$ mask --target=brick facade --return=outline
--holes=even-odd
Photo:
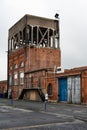
[[[8,51],[8,86],[9,96],[13,90],[14,96],[13,98],[18,99],[19,97],[23,99],[22,94],[25,93],[24,96],[24,98],[26,98],[34,100],[41,100],[39,96],[39,99],[37,94],[38,92],[41,97],[40,93],[47,93],[47,87],[51,81],[48,80],[47,75],[47,74],[50,68],[53,72],[54,70],[55,65],[56,67],[61,66],[61,51],[59,45],[59,28],[58,24],[59,24],[58,20],[55,20],[38,17],[29,15],[26,15],[13,26],[9,29]],[[52,80],[52,85],[53,95],[52,93],[53,99],[50,96],[49,99],[56,100],[55,83],[56,82]],[[24,65],[25,66],[20,66],[23,61]],[[21,82],[22,84],[19,83]],[[20,73],[21,71],[21,75]]]
[[[8,66],[9,70],[8,74],[9,72],[9,77],[8,76],[9,80],[9,82],[11,81],[10,80],[12,80],[11,83],[12,82],[11,84],[9,83],[9,86],[10,92],[12,88],[14,91],[14,98],[17,98],[21,90],[23,89],[24,85],[21,85],[20,82],[20,72],[24,72],[24,66],[20,66],[22,65],[20,64],[25,62],[25,61],[24,57],[25,59],[24,55],[25,53],[23,48],[20,49],[10,54],[9,55],[9,68]],[[17,85],[15,85],[14,80],[14,76],[16,72],[18,74],[17,79]],[[11,79],[10,79],[10,76],[11,76],[12,79]],[[17,66],[15,69],[16,64]]]
[[[10,95],[12,91],[14,94],[13,98],[16,99],[21,99],[23,98],[31,100],[36,100],[41,101],[42,98],[44,101],[44,96],[47,92],[48,94],[48,100],[51,101],[59,101],[59,79],[64,77],[68,79],[68,77],[72,78],[73,77],[79,76],[80,78],[81,92],[81,103],[87,103],[87,88],[86,90],[87,82],[87,67],[81,67],[75,68],[68,70],[64,70],[64,72],[57,72],[57,67],[61,67],[61,52],[59,42],[60,37],[59,32],[59,21],[50,19],[33,16],[29,15],[25,15],[25,16],[9,29],[8,50],[8,98]]]
[[[82,103],[86,103],[87,105],[87,70],[86,70],[82,72],[82,80],[81,78],[82,89],[81,87],[82,94],[81,99],[82,97]]]
[[[37,48],[33,47],[35,48],[27,48],[26,50],[27,54],[26,55],[25,70],[26,72],[29,71],[40,69],[45,68],[54,68],[54,66],[60,66],[61,64],[60,60],[61,62],[61,53],[60,49],[56,49],[46,48]]]
[[[20,76],[19,78],[20,71],[26,72],[31,71],[32,71],[48,67],[48,69],[50,68],[54,68],[55,64],[56,66],[60,66],[61,63],[60,62],[60,50],[54,50],[47,48],[49,49],[41,48],[29,48],[31,49],[27,48],[26,51],[27,49],[26,53],[24,48],[21,48],[21,49],[17,51],[14,53],[9,54],[9,71],[9,75],[12,75],[12,86],[9,86],[10,89],[14,88],[14,98],[18,98],[20,91],[24,88],[26,88],[26,76],[24,80],[25,81],[25,85],[20,85]],[[45,87],[46,83],[45,85],[46,80],[45,78],[46,74],[43,72],[36,72],[38,73],[33,73],[32,72],[31,77],[33,76],[34,78],[34,82],[35,82],[37,82],[38,79],[37,78],[40,77],[41,79],[41,85],[45,90]],[[18,85],[14,85],[14,73],[17,72],[18,74]],[[24,67],[22,67],[20,66],[21,62],[24,62]],[[35,86],[36,88],[38,83],[34,83],[34,88]],[[14,68],[17,63],[17,67],[18,66],[16,69]],[[29,57],[29,50],[31,51]],[[11,66],[12,68],[11,70],[10,68]],[[35,77],[36,79],[36,81],[35,81]],[[50,80],[46,81],[49,82],[49,81]],[[55,90],[56,91],[54,88],[53,91]],[[54,97],[53,100],[55,99]],[[26,54],[27,52],[27,56]],[[59,58],[57,58],[58,56]],[[53,86],[55,86],[54,84]],[[55,93],[54,95],[56,95]],[[45,60],[46,59],[48,60]]]
[[[0,96],[3,97],[4,97],[7,92],[7,80],[2,80],[4,81],[0,81]]]

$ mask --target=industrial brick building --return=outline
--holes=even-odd
[[[9,29],[8,42],[8,93],[9,97],[10,95],[13,91],[14,99],[19,99],[26,98],[32,100],[44,100],[44,96],[47,92],[49,95],[49,99],[52,98],[52,100],[56,100],[57,91],[56,90],[55,79],[52,79],[52,80],[48,78],[48,73],[54,72],[55,65],[57,67],[61,66],[61,52],[59,42],[59,20],[54,19],[50,19],[46,18],[38,17],[30,15],[26,15],[22,18],[14,25]],[[52,96],[52,89],[54,94]],[[53,85],[52,83],[53,81]]]
[[[16,99],[26,99],[38,101],[44,101],[45,99],[45,95],[47,92],[48,96],[48,101],[64,102],[71,103],[75,103],[79,104],[82,103],[87,104],[87,66],[85,67],[81,67],[75,68],[68,70],[63,70],[61,67],[61,51],[60,46],[59,23],[59,19],[52,19],[44,18],[30,15],[26,15],[22,18],[14,25],[9,29],[8,42],[8,83],[7,87],[8,93],[8,98],[13,92],[13,98]]]

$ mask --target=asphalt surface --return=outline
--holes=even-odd
[[[64,103],[45,103],[47,104],[40,102],[33,102],[21,100],[14,101],[9,99],[0,99],[0,129],[3,130],[87,130],[87,106],[85,105],[66,104]]]

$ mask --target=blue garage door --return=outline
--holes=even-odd
[[[67,101],[67,78],[60,78],[59,81],[59,101]]]

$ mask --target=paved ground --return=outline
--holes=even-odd
[[[12,104],[11,100],[0,99],[0,129],[7,130],[63,130],[87,130],[87,106],[83,105],[76,105],[60,103],[47,103],[46,106],[46,112],[45,109],[45,104],[40,102],[36,102],[22,101],[13,101],[13,103]]]

